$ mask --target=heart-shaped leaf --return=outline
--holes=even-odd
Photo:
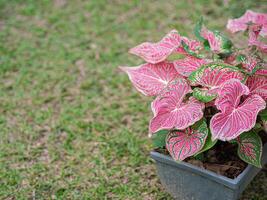
[[[250,10],[247,10],[245,14],[239,18],[236,19],[232,19],[228,20],[227,29],[234,33],[240,31],[246,31],[250,23],[256,24],[262,26],[262,27],[259,34],[262,36],[266,36],[267,34],[267,14],[265,13],[257,13]]]
[[[169,83],[170,82],[175,79],[181,77],[177,72],[173,64],[172,63],[164,62],[160,62],[162,63],[155,64],[151,64],[147,63],[136,67],[120,67],[120,70],[121,69],[128,74],[129,78],[133,84],[135,88],[143,94],[147,96],[155,96],[159,94],[164,88],[166,88]]]
[[[231,79],[222,85],[219,93],[218,97],[215,102],[216,107],[221,111],[213,116],[210,122],[210,127],[213,139],[219,139],[224,141],[228,141],[234,139],[240,135],[240,134],[253,128],[255,125],[258,113],[266,107],[266,103],[260,96],[255,94],[247,97],[240,105],[240,98],[244,95],[249,95],[249,89],[237,79]]]
[[[208,129],[205,121],[204,120],[200,120],[191,127],[188,128],[184,130],[178,130],[172,131],[167,135],[166,142],[166,147],[173,159],[177,161],[181,161],[199,152],[203,147],[205,143],[206,139],[208,135]]]
[[[203,42],[203,44],[206,50],[211,50],[214,52],[218,54],[227,54],[231,53],[232,43],[229,39],[218,31],[215,30],[215,31],[208,30],[203,24],[203,19],[201,19],[197,24],[195,28],[195,34],[198,39]]]
[[[187,56],[186,58],[177,60],[173,62],[174,65],[178,73],[182,75],[183,76],[188,77],[192,72],[196,70],[203,65],[208,63],[208,61],[204,59],[200,59],[192,56]]]
[[[267,100],[267,78],[264,76],[257,76],[255,75],[248,78],[246,84],[247,85],[249,89],[251,94],[257,94],[261,96],[264,100]]]
[[[204,104],[192,97],[190,97],[188,101],[184,101],[187,93],[191,92],[191,89],[185,79],[179,79],[169,84],[168,88],[163,91],[160,96],[159,96],[153,101],[151,105],[154,116],[150,122],[150,133],[154,133],[160,130],[166,129],[169,130],[174,128],[177,129],[184,129],[192,125],[203,117]]]
[[[237,138],[238,148],[238,154],[241,159],[247,163],[248,163],[257,167],[261,168],[261,163],[262,147],[262,143],[261,139],[257,134],[252,131],[251,132],[247,132],[242,134]]]
[[[129,53],[131,53],[140,57],[144,59],[146,62],[155,64],[163,61],[177,49],[181,44],[182,39],[178,32],[175,30],[173,30],[167,34],[162,40],[156,43],[145,42],[129,50]]]
[[[152,139],[153,145],[155,148],[164,147],[166,144],[166,137],[169,131],[167,130],[163,130],[159,131],[156,133],[152,135]]]
[[[204,102],[208,102],[214,99],[217,95],[219,89],[222,84],[228,80],[235,78],[236,79],[243,80],[245,76],[244,76],[242,72],[240,72],[238,68],[232,66],[221,64],[206,64],[208,65],[204,65],[197,70],[191,73],[191,74],[188,79],[192,85],[200,85],[204,87],[205,88],[199,89],[195,89],[194,96],[199,100]]]

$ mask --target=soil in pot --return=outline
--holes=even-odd
[[[246,163],[239,158],[237,154],[237,148],[238,148],[237,144],[233,144],[231,143],[218,141],[216,145],[211,149],[203,153],[199,156],[195,158],[191,157],[185,160],[184,161],[197,166],[204,169],[212,171],[216,173],[227,177],[233,179],[243,172],[243,170],[247,167],[247,163]],[[265,133],[261,133],[260,135],[264,145],[267,141],[267,134]],[[164,148],[160,148],[162,149],[156,149],[157,152],[167,155],[169,155],[168,151]]]

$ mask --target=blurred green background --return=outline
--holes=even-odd
[[[0,149],[0,199],[147,199],[172,199],[161,186],[157,177],[154,164],[149,157],[149,153],[152,148],[151,142],[147,136],[149,120],[151,116],[150,105],[151,98],[141,96],[132,86],[126,75],[118,70],[119,65],[135,66],[144,62],[127,53],[128,49],[144,41],[157,41],[174,27],[183,35],[192,36],[193,27],[202,14],[210,28],[224,29],[228,18],[239,17],[249,8],[255,11],[267,12],[267,1],[221,1],[217,0],[201,1],[188,0],[170,1],[161,0],[157,1],[89,0],[0,0]],[[260,200],[267,199],[267,172],[261,172],[245,191],[242,200]]]

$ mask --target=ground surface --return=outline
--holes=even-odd
[[[151,99],[139,95],[132,87],[126,76],[116,68],[120,65],[137,65],[143,62],[127,54],[128,49],[146,40],[155,41],[174,28],[178,29],[182,34],[191,35],[194,24],[202,14],[210,27],[222,29],[228,17],[239,16],[248,8],[260,11],[266,10],[266,2],[240,1],[187,1],[132,1],[112,0],[108,1],[98,0],[82,1],[50,0],[0,0],[0,149],[0,199],[154,199],[171,199],[159,183],[153,163],[148,156],[152,146],[147,136],[147,125],[151,115],[149,103]],[[267,199],[267,173],[261,172],[245,192],[242,199]]]

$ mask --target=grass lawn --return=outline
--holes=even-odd
[[[150,105],[150,98],[141,96],[131,85],[126,75],[118,70],[119,65],[136,66],[144,61],[126,53],[128,49],[144,41],[156,41],[173,28],[178,29],[181,34],[192,36],[193,25],[203,14],[209,27],[223,29],[228,18],[240,16],[248,8],[258,11],[267,11],[266,1],[230,1],[227,5],[218,0],[203,1],[162,1],[86,0],[0,0],[0,149],[0,199],[134,199],[172,199],[161,186],[157,177],[154,165],[148,154],[152,148],[151,141],[147,138],[148,122],[151,116]],[[260,200],[267,199],[267,173],[261,172],[244,193],[242,200]]]

